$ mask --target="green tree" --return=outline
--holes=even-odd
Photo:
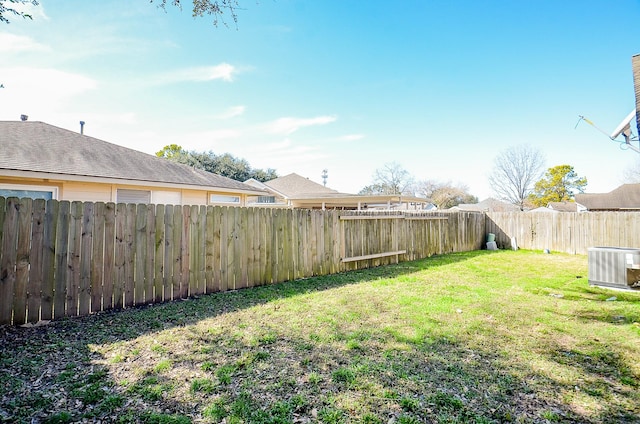
[[[551,202],[573,201],[576,192],[582,193],[587,185],[587,181],[586,177],[579,177],[572,166],[568,165],[558,165],[547,170],[543,178],[536,183],[534,187],[534,192],[530,195],[530,199],[533,205],[538,206],[546,206]]]
[[[176,144],[171,144],[163,147],[160,151],[156,152],[156,156],[163,158],[172,159],[179,156],[188,154],[189,153],[180,146]]]
[[[245,159],[237,158],[228,153],[217,155],[211,151],[205,152],[187,151],[177,144],[171,144],[156,152],[156,156],[187,165],[239,181],[245,181],[252,178],[262,182],[268,181],[278,177],[275,170],[270,168],[266,170],[252,168]]]
[[[36,6],[40,3],[36,0],[0,0],[0,22],[10,23],[7,17],[9,14],[28,19],[32,19],[31,15],[25,12],[20,10],[20,7],[16,8],[17,5],[26,4],[31,4]]]

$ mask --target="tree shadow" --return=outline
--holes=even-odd
[[[433,257],[419,261],[211,295],[183,301],[103,313],[88,317],[63,320],[44,327],[0,329],[0,383],[5,390],[0,397],[0,422],[70,422],[99,419],[103,422],[179,423],[196,421],[293,422],[451,422],[530,422],[603,423],[638,422],[638,377],[613,349],[593,343],[593,351],[564,350],[556,345],[541,347],[548,360],[586,375],[581,387],[590,397],[603,401],[596,417],[564,400],[565,395],[575,390],[574,384],[548,376],[522,360],[514,361],[497,347],[444,336],[429,331],[408,336],[353,319],[352,325],[344,327],[334,321],[325,324],[333,329],[330,335],[313,330],[290,331],[297,326],[312,325],[303,319],[315,304],[302,305],[290,322],[269,321],[269,310],[277,311],[285,299],[300,296],[300,305],[309,295],[320,294],[319,300],[342,287],[392,278],[471,259],[491,252],[482,251]],[[261,314],[250,312],[253,307],[262,307]],[[342,320],[345,315],[337,315],[328,320]]]
[[[185,408],[170,397],[170,388],[162,383],[162,377],[131,375],[135,382],[120,391],[119,382],[111,380],[106,366],[96,364],[104,359],[102,355],[95,353],[92,346],[108,343],[117,344],[168,329],[189,326],[203,320],[296,296],[329,290],[373,280],[385,279],[471,259],[487,252],[467,252],[437,256],[416,261],[331,275],[202,296],[185,300],[120,310],[112,310],[85,317],[63,319],[44,326],[24,327],[0,326],[0,384],[5,389],[0,399],[0,422],[68,422],[82,416],[89,419],[97,417],[122,422],[140,422],[139,417],[145,410],[174,411],[179,414]],[[149,399],[132,409],[134,416],[122,418],[123,410],[127,409],[129,395],[139,398],[143,390],[150,390]],[[149,423],[155,419],[150,415]]]

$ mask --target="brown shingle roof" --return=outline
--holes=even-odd
[[[518,211],[520,210],[518,206],[508,203],[492,198],[488,198],[480,202],[473,204],[458,204],[456,208],[463,211],[475,211],[482,212],[486,211],[495,212],[503,212]]]
[[[549,208],[557,211],[564,212],[577,212],[577,204],[574,202],[550,202],[548,205]]]
[[[295,173],[291,173],[291,174],[268,181],[268,182],[263,183],[268,187],[280,193],[289,198],[301,196],[335,194],[339,193],[335,190],[331,189],[310,180]]]
[[[640,209],[640,184],[624,184],[608,193],[587,193],[575,195],[575,202],[584,206],[589,210],[605,210]]]
[[[189,185],[232,190],[258,192],[262,191],[241,182],[151,155],[47,124],[42,122],[0,121],[0,169],[42,172],[56,174],[119,179],[137,181]]]

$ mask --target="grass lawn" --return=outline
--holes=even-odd
[[[0,328],[0,421],[23,422],[217,423],[408,423],[640,422],[640,294],[588,287],[586,257],[523,251],[479,251],[438,256],[415,262],[209,296],[191,300],[55,322],[47,326],[27,328]]]

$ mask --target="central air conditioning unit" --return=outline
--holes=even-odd
[[[611,288],[629,290],[640,290],[640,249],[636,248],[606,247],[593,247],[588,249],[588,281],[590,285],[601,286]]]

